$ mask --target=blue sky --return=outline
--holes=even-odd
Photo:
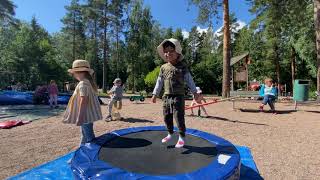
[[[57,32],[61,29],[62,25],[60,19],[64,16],[65,12],[64,6],[69,4],[71,0],[12,0],[17,6],[16,13],[16,17],[28,21],[34,16],[38,19],[39,23],[51,33]],[[145,5],[150,6],[154,19],[158,21],[163,27],[172,27],[175,29],[179,27],[189,32],[192,26],[199,25],[196,21],[197,15],[198,13],[197,8],[188,6],[188,0],[145,0]],[[239,21],[246,23],[250,22],[253,17],[248,10],[250,7],[246,1],[247,0],[230,0],[230,12],[234,12]],[[222,24],[222,20],[218,19],[218,24],[214,24],[214,29],[218,29]],[[201,29],[206,27],[200,26]]]

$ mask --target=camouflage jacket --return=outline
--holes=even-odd
[[[187,84],[190,89],[192,93],[196,93],[196,87],[191,75],[187,67],[183,61],[179,61],[176,65],[172,65],[171,63],[167,63],[161,66],[160,71],[155,88],[154,89],[153,94],[158,96],[163,86],[164,88],[164,95],[184,95],[185,93],[185,84]]]

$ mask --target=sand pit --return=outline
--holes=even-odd
[[[257,111],[258,103],[237,103],[237,107],[243,110],[232,111],[232,102],[223,102],[206,107],[211,117],[203,118],[186,116],[186,123],[188,127],[215,134],[224,138],[230,141],[234,144],[245,146],[251,148],[255,161],[262,176],[266,179],[318,179],[320,176],[320,156],[318,154],[320,147],[319,141],[320,137],[319,128],[320,130],[320,105],[300,106],[300,111],[294,113],[292,104],[277,103],[277,107],[279,114],[275,115],[268,113],[261,113]],[[61,122],[61,116],[58,116],[33,122],[30,124],[6,130],[0,130],[0,180],[56,158],[71,151],[76,149],[80,140],[79,126],[66,125]],[[146,126],[163,125],[162,119],[161,100],[156,104],[146,104],[150,101],[147,99],[145,103],[136,104],[125,99],[122,114],[125,118],[124,120],[108,122],[102,121],[95,123],[95,131],[97,136],[114,130],[119,129],[137,126]],[[103,106],[103,113],[107,113],[107,106]]]

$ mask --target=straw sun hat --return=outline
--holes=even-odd
[[[175,50],[179,55],[180,53],[180,61],[183,57],[182,52],[182,48],[180,43],[177,39],[171,38],[169,39],[165,39],[157,48],[157,50],[161,58],[165,61],[167,61],[165,55],[164,51],[163,44],[169,41],[170,42],[174,44],[175,46]]]
[[[73,74],[73,73],[77,72],[81,72],[86,71],[90,73],[91,76],[94,72],[94,70],[90,68],[90,65],[88,61],[84,60],[75,60],[72,65],[72,69],[68,69],[68,72]]]

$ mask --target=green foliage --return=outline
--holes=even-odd
[[[153,44],[152,37],[153,24],[150,7],[143,7],[142,1],[136,1],[131,4],[132,8],[131,13],[129,17],[129,27],[126,38],[127,48],[127,71],[129,75],[127,82],[128,87],[134,92],[138,90],[144,89],[144,78],[149,71],[155,67],[154,58],[154,49],[155,45]]]
[[[15,14],[15,9],[16,7],[11,0],[1,0],[0,3],[0,25],[3,26],[9,23],[10,24],[15,24],[17,20],[13,17]]]
[[[156,48],[165,38],[177,38],[181,43],[185,62],[187,63],[197,85],[206,93],[221,94],[223,52],[223,29],[216,34],[212,28],[215,17],[220,19],[217,13],[222,4],[222,0],[188,0],[189,3],[199,7],[198,21],[209,26],[206,32],[200,33],[195,25],[190,31],[188,39],[183,37],[182,29],[164,28],[153,18],[149,7],[145,7],[142,0],[131,1],[127,0],[87,0],[83,1],[73,0],[66,7],[66,15],[62,18],[63,28],[59,33],[48,34],[37,22],[34,17],[31,22],[19,22],[14,19],[14,11],[15,7],[10,0],[2,0],[0,4],[0,88],[9,85],[12,81],[26,83],[30,89],[39,84],[44,84],[54,78],[61,87],[63,82],[73,79],[66,73],[74,59],[80,58],[88,60],[95,71],[95,77],[100,88],[105,84],[110,88],[114,79],[119,76],[126,84],[126,89],[130,91],[137,91],[146,90],[150,92],[154,87],[159,72],[159,68],[164,62],[157,53]],[[312,0],[301,1],[297,0],[247,0],[251,5],[251,12],[257,16],[247,26],[238,31],[239,25],[234,14],[230,13],[231,47],[231,55],[236,56],[248,52],[250,53],[249,80],[263,81],[264,77],[280,78],[280,83],[286,84],[290,90],[292,50],[296,54],[295,58],[297,67],[296,72],[296,78],[305,79],[311,79],[315,85],[317,69],[313,9]],[[277,74],[277,62],[280,69]],[[102,77],[105,70],[106,76]]]
[[[212,24],[214,16],[218,16],[218,7],[221,6],[221,1],[219,0],[188,0],[190,4],[193,4],[199,7],[198,22],[202,24]]]
[[[147,92],[151,92],[155,86],[157,78],[160,72],[160,66],[157,67],[152,71],[147,74],[144,80],[146,86],[146,90]]]
[[[2,87],[20,82],[26,84],[32,90],[36,85],[48,83],[51,79],[55,79],[56,81],[61,82],[66,79],[67,75],[66,68],[59,63],[56,50],[54,46],[52,46],[52,39],[48,33],[38,24],[35,18],[33,18],[30,24],[26,23],[21,23],[18,28],[12,27],[0,30],[0,39],[2,39],[4,47],[0,50],[2,55],[1,58],[1,65],[0,72],[5,81],[1,83]]]

